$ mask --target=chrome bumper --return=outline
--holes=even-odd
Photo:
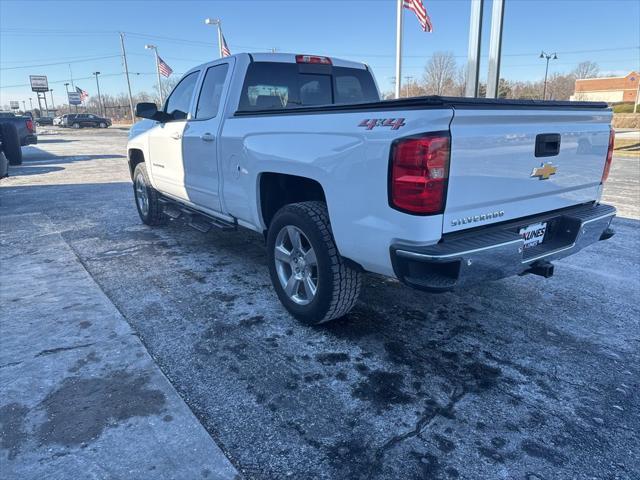
[[[526,273],[542,263],[574,254],[583,248],[600,240],[610,238],[614,232],[608,228],[617,210],[612,206],[600,204],[581,206],[509,222],[503,224],[445,236],[441,242],[432,246],[417,246],[394,244],[391,248],[391,259],[397,278],[411,287],[434,292],[451,290],[461,286]],[[524,241],[518,232],[521,227],[539,222],[547,222],[548,228],[543,244],[524,250]]]

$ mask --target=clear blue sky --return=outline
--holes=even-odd
[[[233,53],[241,51],[266,51],[272,48],[285,52],[324,54],[367,62],[375,73],[382,90],[390,90],[394,67],[395,31],[395,0],[343,0],[139,1],[26,1],[0,0],[0,106],[11,100],[26,100],[32,95],[27,85],[29,73],[48,75],[56,103],[63,101],[64,82],[69,80],[70,61],[75,83],[93,95],[97,91],[91,72],[101,71],[101,90],[110,93],[124,92],[126,88],[121,66],[118,31],[125,31],[130,71],[141,73],[132,77],[133,91],[150,90],[155,79],[152,52],[144,50],[144,43],[156,43],[162,56],[177,74],[217,56],[215,28],[203,24],[206,16],[221,18],[226,39]],[[597,61],[602,71],[617,74],[640,68],[640,0],[506,0],[502,71],[502,77],[521,80],[542,78],[545,63],[536,56],[540,49],[558,53],[559,60],[551,62],[550,72],[570,71],[581,60]],[[470,0],[424,0],[434,25],[434,33],[423,33],[412,12],[405,10],[403,76],[421,77],[426,59],[435,51],[452,51],[461,65],[466,61]],[[491,1],[485,1],[483,53],[487,55]],[[486,55],[480,71],[486,76]]]

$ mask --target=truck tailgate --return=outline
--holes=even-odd
[[[537,214],[597,200],[601,191],[601,181],[609,142],[611,112],[605,109],[565,108],[498,108],[481,107],[456,109],[451,126],[451,153],[449,179],[444,217],[443,232],[447,233]]]

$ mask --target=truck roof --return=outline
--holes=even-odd
[[[244,56],[248,57],[250,61],[261,62],[293,63],[297,63],[296,57],[302,55],[310,57],[323,58],[329,59],[333,66],[367,70],[368,66],[364,63],[351,61],[337,58],[317,55],[307,54],[281,53],[271,53],[267,52],[247,53],[242,53],[231,55],[231,57],[240,57]],[[213,62],[208,62],[189,69],[186,73],[203,68],[206,65],[208,65]]]

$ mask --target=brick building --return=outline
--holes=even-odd
[[[634,71],[625,76],[583,79],[579,79],[575,81],[575,88],[574,95],[571,96],[571,100],[602,101],[611,103],[628,102],[638,102],[638,86],[640,82],[640,74]]]

